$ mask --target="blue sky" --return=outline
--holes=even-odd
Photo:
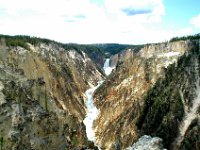
[[[52,39],[60,42],[69,43],[73,42],[74,43],[119,43],[136,44],[166,41],[175,36],[189,35],[193,34],[200,33],[200,0],[0,0],[0,34],[17,35],[28,35]]]
[[[188,26],[189,28],[190,24],[189,20],[195,16],[198,16],[196,15],[200,14],[200,1],[198,0],[165,0],[163,1],[164,3],[166,15],[163,18],[164,24],[165,22],[168,26],[173,25],[178,27],[179,28]]]

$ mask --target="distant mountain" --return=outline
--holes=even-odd
[[[121,51],[129,49],[134,49],[136,51],[140,50],[143,46],[144,45],[136,45],[120,44],[113,43],[110,43],[106,44],[95,44],[93,45],[97,47],[106,54],[107,57],[111,57],[109,56],[114,55],[121,52]]]

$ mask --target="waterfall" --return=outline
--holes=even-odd
[[[104,64],[104,68],[106,68],[110,66],[109,63],[110,65],[110,60],[111,59],[107,58]]]
[[[111,59],[107,58],[104,64],[104,68],[103,66],[104,71],[107,76],[111,73],[114,68],[115,67],[110,67],[110,60]]]
[[[94,121],[97,117],[99,113],[99,111],[93,103],[93,94],[95,91],[104,81],[99,81],[97,86],[91,87],[90,89],[86,90],[85,94],[87,99],[86,105],[87,107],[87,113],[85,119],[83,121],[84,125],[85,123],[86,128],[86,132],[88,139],[89,140],[94,142],[95,144],[95,134],[93,128],[93,123]],[[103,68],[106,75],[109,75],[112,71],[113,67],[112,69],[109,64],[110,63],[110,59],[106,59],[105,64],[104,62],[104,66]]]

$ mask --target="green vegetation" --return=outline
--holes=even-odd
[[[187,132],[187,133],[184,140],[183,141],[180,148],[182,150],[188,150],[192,148],[195,150],[199,150],[200,146],[200,125],[198,123],[198,119],[195,119],[191,124],[189,128],[191,129]]]
[[[0,150],[4,150],[5,142],[5,141],[4,137],[0,137]]]
[[[0,41],[5,41],[5,44],[9,47],[15,46],[19,46],[24,48],[28,50],[30,49],[28,44],[26,43],[29,43],[35,46],[36,46],[41,43],[50,44],[55,44],[65,49],[66,50],[74,50],[78,52],[79,54],[83,55],[82,52],[82,51],[86,53],[97,65],[100,60],[102,60],[105,56],[104,52],[99,48],[93,45],[85,45],[75,44],[71,43],[67,44],[60,43],[52,40],[40,38],[27,36],[22,35],[16,36],[0,35]]]
[[[173,42],[183,40],[196,40],[200,39],[200,32],[199,34],[186,36],[180,37],[175,37],[169,40],[171,41],[168,42]]]
[[[111,55],[114,55],[121,52],[122,51],[126,49],[135,49],[133,50],[138,51],[144,46],[142,45],[136,45],[120,44],[111,43],[107,44],[93,44],[106,54],[107,58],[108,57]]]
[[[0,34],[0,39],[4,39],[5,40],[5,44],[8,46],[18,46],[22,47],[26,49],[29,49],[29,45],[28,47],[27,43],[33,44],[31,45],[36,45],[41,42],[46,43],[55,42],[47,39],[43,39],[35,37],[26,36],[22,35],[15,36],[1,35]]]
[[[5,42],[2,44],[4,44],[9,47],[15,46],[19,46],[24,48],[28,50],[30,50],[30,48],[28,44],[29,43],[35,46],[39,45],[40,43],[51,44],[55,44],[64,49],[68,51],[69,50],[74,50],[78,52],[79,54],[83,56],[83,53],[81,52],[85,52],[93,61],[98,67],[97,67],[101,72],[100,66],[102,66],[104,62],[104,58],[106,57],[110,57],[110,56],[118,53],[126,49],[134,49],[134,51],[138,51],[144,46],[142,45],[137,45],[117,44],[79,44],[71,43],[65,44],[57,42],[52,40],[41,38],[28,36],[22,35],[12,36],[4,35],[0,35],[0,43]]]
[[[34,37],[22,35],[13,36],[5,35],[0,35],[0,39],[5,39],[6,45],[9,46],[20,46],[26,48],[28,48],[27,45],[28,47],[27,43],[29,43],[35,45],[39,44],[40,43],[44,43],[48,44],[50,43],[54,43],[61,44],[57,42],[54,42],[56,41],[40,38]]]
[[[82,55],[81,51],[85,52],[93,61],[97,66],[99,65],[103,65],[103,58],[107,57],[106,56],[103,51],[99,48],[93,45],[83,45],[73,44],[75,50],[77,51]],[[65,44],[65,46],[72,46],[72,44]]]
[[[142,134],[146,134],[154,136],[158,136],[162,138],[164,142],[164,147],[169,148],[174,139],[178,133],[178,125],[182,120],[184,113],[184,104],[190,105],[194,97],[195,97],[194,88],[196,84],[197,73],[195,70],[196,66],[196,61],[199,61],[200,55],[198,42],[193,41],[194,47],[186,54],[179,58],[177,64],[173,64],[168,67],[165,71],[165,77],[158,80],[154,86],[148,92],[145,98],[145,102],[142,113],[137,121],[137,126],[140,130]],[[183,93],[184,103],[181,97],[181,93]]]
[[[73,49],[80,53],[82,51],[86,52],[88,54],[96,52],[101,53],[99,54],[104,55],[104,53],[98,48],[92,45],[85,45],[75,44],[71,43],[67,44],[60,43],[52,40],[41,38],[34,37],[22,35],[12,36],[4,35],[0,35],[0,39],[4,39],[7,46],[20,46],[24,48],[29,49],[28,45],[26,44],[29,43],[33,45],[36,45],[40,43],[50,44],[51,43],[56,44],[62,47],[66,50],[70,50]]]

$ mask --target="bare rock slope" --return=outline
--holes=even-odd
[[[85,97],[84,93],[90,86],[103,78],[103,75],[99,72],[97,67],[86,54],[82,51],[78,52],[73,49],[65,49],[55,42],[44,43],[43,41],[33,45],[29,43],[26,43],[26,47],[14,45],[15,46],[7,46],[7,42],[5,39],[1,39],[0,46],[0,125],[0,130],[1,146],[5,149],[27,150],[32,149],[40,150],[41,149],[70,149],[88,147],[93,148],[92,144],[87,139],[84,126],[82,122],[86,114]]]
[[[131,51],[125,52],[124,56],[128,56],[121,59],[123,63],[118,63],[115,70],[95,93],[94,97],[95,103],[100,110],[100,114],[97,119],[95,123],[95,127],[97,142],[103,149],[124,149],[134,143],[143,132],[144,130],[141,131],[138,127],[138,119],[140,119],[143,112],[145,100],[148,91],[159,81],[158,79],[164,78],[167,68],[172,64],[176,64],[178,59],[184,54],[191,50],[192,48],[196,46],[197,41],[186,40],[184,41],[180,41],[164,43],[152,44],[146,44],[137,54]],[[149,134],[153,134],[155,132],[145,132]],[[152,125],[152,126],[156,125],[156,120]],[[114,57],[114,62],[116,62],[116,57]],[[146,126],[142,127],[146,130]],[[151,120],[146,120],[148,121],[151,122]],[[147,125],[149,124],[147,121]]]

